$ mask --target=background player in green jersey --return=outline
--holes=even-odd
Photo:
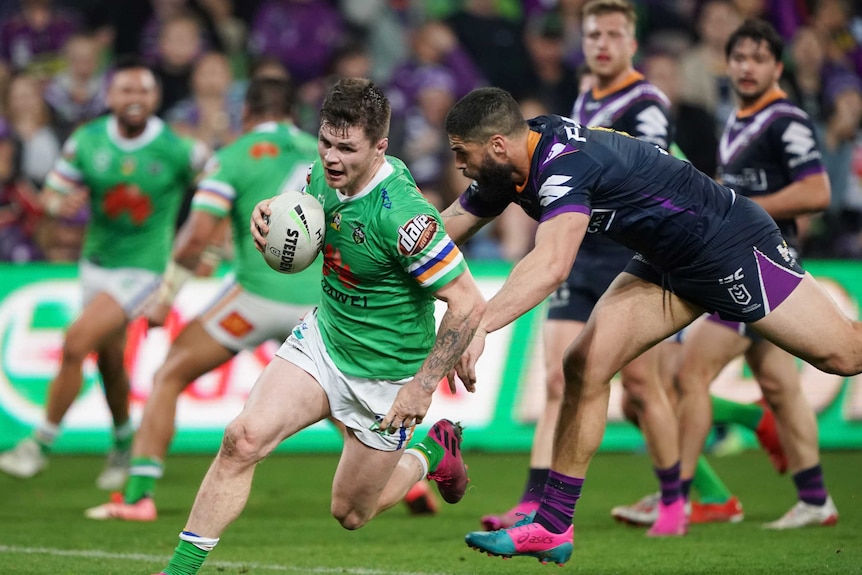
[[[223,364],[244,349],[253,349],[268,339],[284,340],[301,316],[318,301],[320,270],[317,266],[295,275],[274,275],[260,256],[248,231],[248,223],[255,204],[287,190],[301,189],[305,183],[309,165],[316,156],[316,138],[295,128],[291,120],[292,88],[288,79],[256,78],[251,81],[245,96],[244,117],[245,134],[232,144],[219,151],[209,163],[192,201],[190,216],[180,231],[155,305],[148,314],[152,323],[163,325],[174,298],[184,283],[192,276],[207,246],[220,237],[222,222],[229,221],[233,236],[235,260],[234,270],[205,311],[186,325],[171,346],[164,363],[157,372],[133,446],[129,480],[125,488],[123,502],[112,502],[87,510],[89,518],[151,521],[157,517],[153,496],[156,481],[163,475],[163,462],[173,435],[178,398],[184,389],[197,378]]]
[[[426,475],[437,482],[441,495],[451,504],[461,499],[468,476],[460,454],[460,427],[446,420],[438,421],[423,440],[403,454],[415,425],[423,420],[439,382],[450,373],[474,332],[486,305],[458,249],[444,231],[439,213],[424,199],[403,162],[387,155],[390,105],[380,90],[366,79],[342,79],[329,90],[322,106],[318,146],[320,158],[312,167],[306,191],[321,200],[329,223],[325,237],[321,305],[298,324],[255,384],[243,412],[228,425],[221,448],[201,486],[173,557],[163,573],[170,575],[194,575],[224,529],[240,514],[248,497],[255,465],[284,439],[329,416],[346,425],[345,443],[332,486],[332,513],[345,528],[356,529],[400,499],[410,487]],[[259,248],[263,247],[267,230],[262,216],[269,213],[267,200],[254,211],[251,229]],[[448,303],[435,339],[434,297]]]
[[[125,60],[116,65],[106,99],[111,113],[79,127],[64,145],[63,154],[46,181],[43,197],[46,210],[53,215],[71,216],[87,205],[91,211],[80,267],[84,309],[66,333],[59,372],[50,384],[45,419],[33,435],[0,457],[0,470],[19,477],[31,477],[47,466],[47,454],[59,432],[60,423],[82,387],[84,359],[95,352],[107,400],[113,418],[115,442],[106,467],[97,482],[101,489],[116,489],[123,485],[133,432],[129,416],[129,380],[123,363],[126,326],[143,310],[145,302],[157,289],[168,258],[178,213],[183,197],[208,155],[204,146],[180,137],[153,114],[159,99],[159,89],[153,73],[137,60]]]

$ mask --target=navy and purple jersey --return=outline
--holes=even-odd
[[[825,172],[813,125],[808,115],[789,100],[784,92],[777,89],[764,97],[762,102],[751,108],[740,110],[728,119],[719,144],[719,175],[722,182],[741,195],[752,197],[772,194],[810,175]],[[797,232],[795,219],[776,220],[782,233],[791,245],[796,246]]]
[[[645,80],[643,74],[634,71],[616,86],[603,90],[592,89],[582,92],[575,101],[571,116],[574,121],[588,127],[597,127],[608,128],[622,132],[667,150],[671,140],[670,103],[667,97],[656,87]],[[582,255],[595,255],[605,259],[614,258],[621,271],[633,253],[620,244],[609,240],[600,235],[591,235],[585,238],[582,248]]]
[[[485,190],[474,182],[459,199],[464,210],[479,217],[493,217],[499,215],[509,203],[517,203],[531,217],[541,223],[561,213],[574,212],[590,215],[587,234],[602,234],[642,254],[659,269],[670,270],[691,262],[720,229],[734,202],[733,191],[717,183],[686,162],[673,157],[657,146],[608,129],[588,128],[562,116],[540,116],[528,121],[531,158],[530,174],[523,185],[507,190]]]

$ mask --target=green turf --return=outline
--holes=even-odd
[[[739,525],[695,526],[686,539],[648,540],[643,530],[614,524],[607,513],[612,505],[630,502],[656,487],[643,455],[601,455],[594,461],[576,517],[575,555],[564,569],[541,565],[533,559],[517,558],[506,561],[476,553],[463,544],[464,533],[477,527],[480,514],[506,509],[519,493],[525,473],[526,455],[467,454],[473,482],[461,504],[445,507],[437,517],[411,518],[400,505],[356,532],[344,531],[329,515],[329,493],[336,457],[302,455],[274,456],[259,467],[249,504],[241,518],[229,528],[201,573],[208,574],[273,573],[395,575],[578,573],[602,574],[845,573],[862,573],[862,452],[836,452],[823,454],[827,482],[842,515],[838,526],[778,533],[761,530],[760,523],[779,517],[795,501],[791,480],[774,474],[762,454],[755,452],[712,461],[745,506],[747,519]],[[27,482],[0,476],[0,573],[41,575],[148,574],[158,572],[172,551],[209,457],[172,457],[157,494],[159,521],[149,524],[95,522],[83,518],[82,509],[106,500],[93,484],[102,460],[90,457],[57,456],[44,474]]]

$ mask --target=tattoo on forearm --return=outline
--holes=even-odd
[[[478,324],[480,316],[471,310],[466,313],[454,313],[449,309],[442,319],[434,345],[417,376],[418,382],[424,390],[431,392],[435,390],[441,379],[452,370],[472,339]]]

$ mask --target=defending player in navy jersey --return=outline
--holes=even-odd
[[[741,106],[728,120],[719,147],[719,175],[724,184],[761,205],[775,220],[788,244],[788,258],[798,258],[796,217],[825,209],[829,205],[830,187],[821,159],[812,123],[807,114],[789,100],[777,85],[782,72],[782,40],[770,24],[749,19],[730,37],[726,50],[730,80]],[[838,520],[838,512],[825,487],[819,459],[817,421],[802,392],[799,374],[794,357],[739,322],[725,320],[714,314],[692,329],[684,344],[684,353],[678,377],[683,486],[690,483],[696,459],[708,434],[712,411],[708,392],[710,383],[731,360],[743,353],[761,387],[765,399],[775,412],[779,434],[798,493],[798,503],[779,520],[766,524],[767,528],[784,529],[815,525],[832,525]],[[747,293],[738,290],[735,297],[741,301],[749,298]]]
[[[566,351],[564,359],[565,391],[554,443],[552,467],[536,515],[504,530],[469,533],[467,544],[497,556],[525,555],[559,563],[569,560],[573,549],[573,515],[590,461],[605,432],[610,378],[631,360],[707,312],[717,312],[723,319],[750,323],[759,334],[824,371],[849,376],[862,372],[862,323],[850,320],[791,254],[774,221],[764,209],[655,146],[611,130],[590,129],[560,116],[543,116],[525,121],[516,102],[503,89],[481,88],[462,98],[449,112],[445,124],[458,169],[477,182],[443,213],[447,231],[455,241],[463,241],[514,202],[539,223],[533,249],[516,265],[498,293],[490,301],[471,344],[457,365],[458,375],[469,385],[476,383],[475,364],[484,349],[484,338],[539,304],[566,279],[585,234],[602,233],[638,252],[597,303],[582,333]]]
[[[626,133],[667,150],[670,141],[671,129],[668,98],[634,69],[632,61],[637,50],[635,9],[627,0],[590,0],[583,9],[583,51],[593,79],[592,89],[582,92],[573,105],[572,118],[583,125],[610,128]],[[632,250],[599,234],[585,237],[577,260],[567,279],[550,298],[542,337],[546,375],[546,402],[536,426],[527,481],[519,503],[504,514],[482,516],[482,525],[487,531],[509,527],[538,508],[542,487],[547,479],[551,462],[554,429],[559,413],[563,392],[562,360],[565,349],[581,332],[594,306],[613,280],[626,266],[634,254]],[[679,452],[676,417],[659,378],[660,349],[656,349],[636,359],[622,370],[621,377],[634,423],[643,430],[661,487],[661,496],[656,508],[658,518],[649,532],[651,536],[683,535],[686,529],[685,511],[681,493]]]

